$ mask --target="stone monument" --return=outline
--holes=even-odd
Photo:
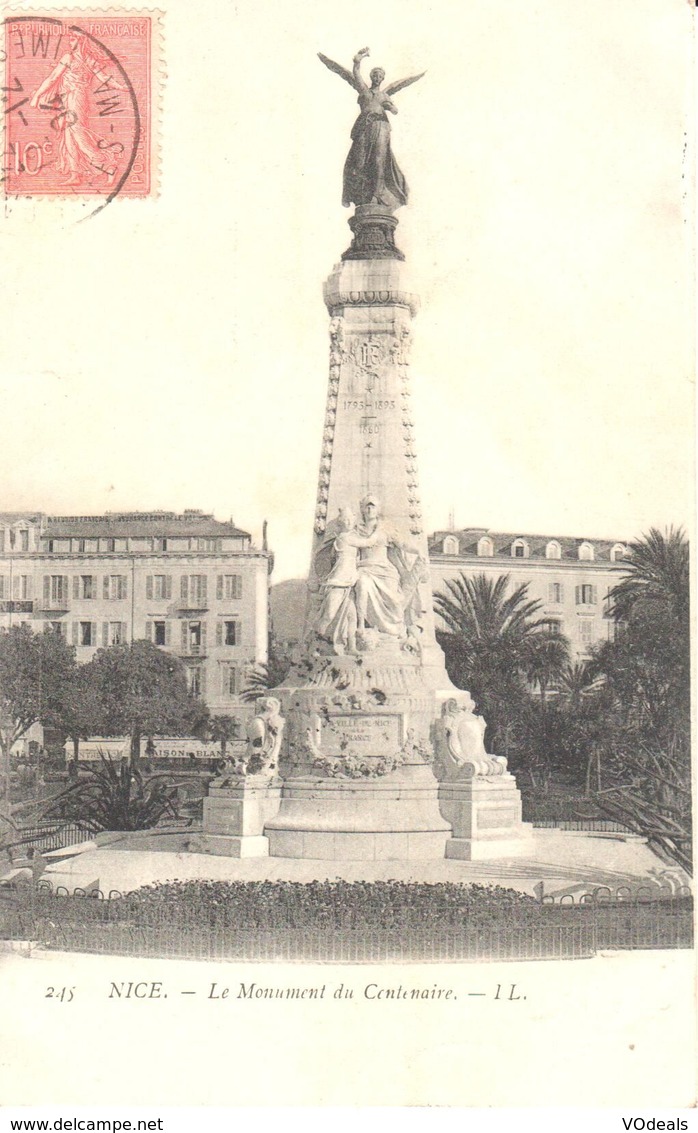
[[[395,244],[396,209],[407,203],[409,188],[392,152],[388,114],[398,112],[391,97],[421,75],[382,87],[384,71],[373,69],[368,86],[360,72],[368,48],[355,55],[351,72],[321,55],[321,60],[357,90],[360,113],[354,125],[343,180],[343,203],[356,209],[349,221],[353,241],[323,287],[329,318],[329,375],[302,660],[273,694],[280,706],[276,728],[278,765],[267,785],[251,782],[248,766],[231,784],[215,786],[205,814],[205,837],[212,852],[247,852],[239,839],[250,838],[249,852],[310,859],[422,859],[509,856],[527,849],[529,829],[521,823],[520,797],[505,760],[485,754],[483,721],[476,715],[469,694],[453,688],[435,635],[427,544],[420,503],[409,375],[411,324],[419,303],[406,281],[403,255]]]

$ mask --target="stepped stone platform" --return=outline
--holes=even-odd
[[[466,861],[455,859],[412,861],[397,860],[347,861],[264,857],[243,859],[193,853],[186,848],[194,835],[191,831],[163,836],[125,835],[99,848],[93,842],[55,852],[61,858],[49,862],[43,877],[54,886],[98,888],[107,896],[112,889],[123,893],[156,881],[200,879],[213,880],[280,880],[306,882],[325,879],[354,881],[395,880],[432,883],[447,882],[499,885],[540,896],[540,882],[546,894],[557,894],[605,885],[611,888],[657,883],[668,869],[639,836],[598,834],[542,830],[536,831],[530,855],[523,858],[500,859],[493,861]],[[667,872],[675,878],[681,872],[673,869]]]

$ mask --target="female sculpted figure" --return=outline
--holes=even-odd
[[[113,68],[86,36],[73,33],[69,39],[69,49],[29,100],[32,107],[49,110],[53,113],[52,124],[57,132],[56,152],[58,171],[67,175],[66,185],[76,184],[88,177],[105,176],[108,182],[114,178],[116,171],[115,155],[124,147],[99,138],[90,127],[90,95],[96,85],[102,84],[106,90],[125,90],[124,85],[114,77]]]
[[[374,68],[370,73],[371,86],[367,85],[361,74],[361,62],[369,53],[369,48],[363,48],[354,56],[352,73],[320,53],[319,58],[330,69],[341,76],[357,90],[360,113],[351,132],[352,145],[344,167],[343,190],[343,205],[380,205],[392,211],[407,203],[408,193],[407,183],[393,156],[390,141],[390,125],[386,112],[397,114],[397,108],[391,100],[392,95],[423,76],[417,75],[388,85],[384,90],[379,89],[386,75],[382,68]]]
[[[356,600],[359,637],[368,627],[395,637],[404,637],[407,631],[405,613],[412,595],[402,584],[414,574],[418,578],[418,573],[407,567],[404,552],[418,556],[417,563],[421,563],[418,550],[405,545],[394,532],[390,531],[381,518],[379,501],[374,495],[368,495],[360,502],[362,522],[357,528],[358,534],[372,541],[360,551],[356,587]]]
[[[338,521],[339,531],[333,543],[334,564],[324,583],[324,594],[314,632],[333,642],[337,653],[356,653],[357,612],[354,591],[358,576],[357,559],[359,548],[366,549],[373,545],[374,536],[364,536],[356,530],[354,513],[348,508],[340,509]]]

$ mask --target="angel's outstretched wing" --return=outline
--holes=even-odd
[[[341,65],[337,63],[321,53],[318,53],[319,59],[332,71],[337,74],[350,84],[354,89],[359,90],[352,73]]]
[[[387,95],[391,96],[400,90],[408,86],[422,78],[426,72],[419,73],[420,74],[391,83],[384,88]]]

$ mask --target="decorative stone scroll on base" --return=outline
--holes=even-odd
[[[247,777],[214,780],[204,801],[203,824],[203,833],[191,841],[189,848],[195,852],[239,858],[269,856],[269,843],[264,831],[265,823],[277,815],[280,806],[282,782],[277,778],[247,776]]]

